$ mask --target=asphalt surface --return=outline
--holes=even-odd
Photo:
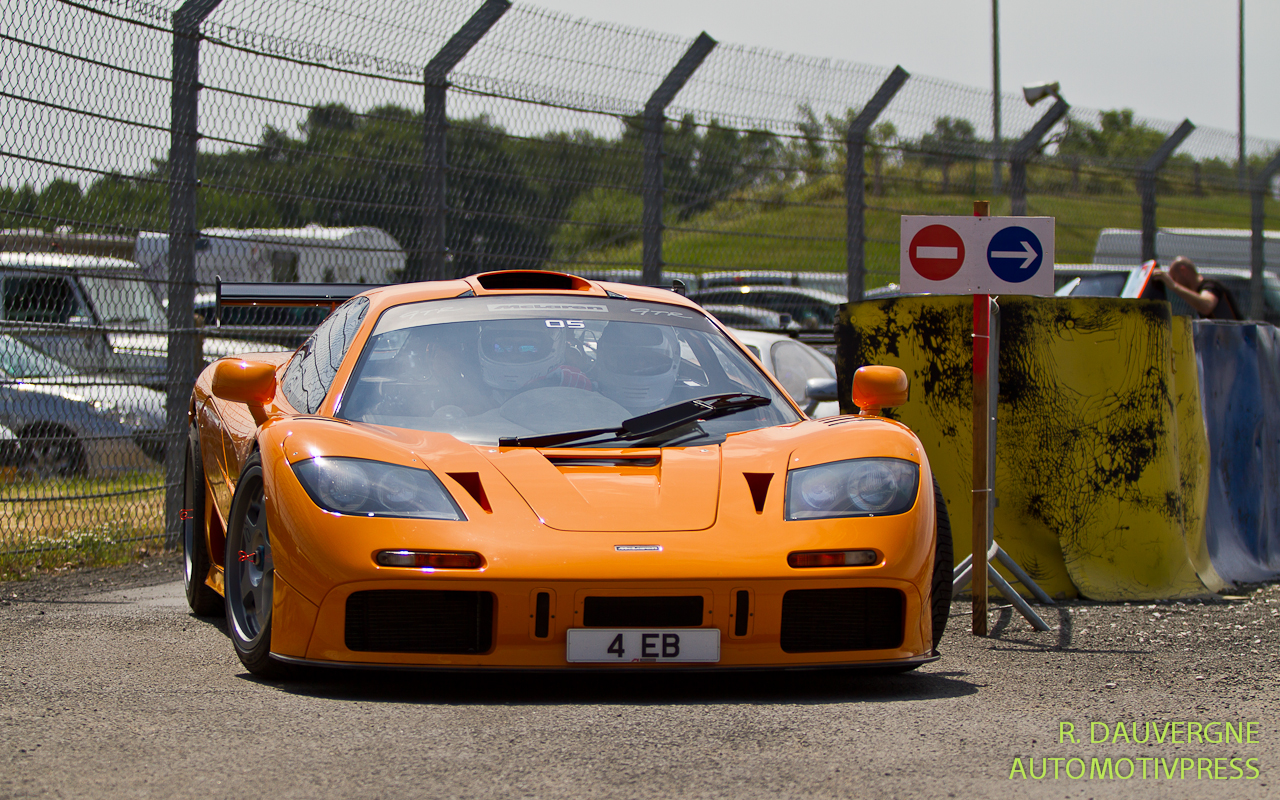
[[[0,585],[0,798],[241,798],[818,798],[835,797],[1280,798],[1280,692],[1278,687],[1280,584],[1244,587],[1236,595],[1173,603],[1119,604],[1070,603],[1044,610],[1052,631],[1037,634],[1007,607],[991,607],[992,636],[969,636],[970,606],[956,602],[940,661],[908,675],[879,676],[851,673],[476,676],[325,671],[290,682],[263,682],[243,672],[219,621],[188,615],[174,558]]]

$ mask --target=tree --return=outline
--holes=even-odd
[[[1057,138],[1057,150],[1060,155],[1078,155],[1093,159],[1128,160],[1135,161],[1144,159],[1156,151],[1166,138],[1164,134],[1142,123],[1134,121],[1133,109],[1120,109],[1102,112],[1096,127],[1075,118],[1068,118],[1064,133]]]
[[[880,196],[884,195],[883,168],[890,148],[894,147],[898,140],[898,132],[896,126],[890,121],[883,121],[873,127],[868,138],[873,175],[873,196]]]
[[[825,126],[808,103],[802,103],[796,106],[801,118],[795,124],[801,135],[798,140],[793,140],[791,144],[792,161],[805,175],[805,180],[813,180],[825,171],[827,155],[827,147],[824,140]]]
[[[933,130],[922,135],[919,145],[926,166],[935,166],[941,169],[942,177],[941,193],[945,194],[950,192],[950,167],[958,161],[975,161],[978,156],[978,143],[972,123],[965,119],[943,116],[935,119]]]
[[[577,196],[566,213],[567,219],[551,237],[554,257],[557,261],[573,261],[585,252],[629,243],[640,238],[640,225],[643,201],[637,194],[615,189],[595,188]]]

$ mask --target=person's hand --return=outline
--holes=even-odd
[[[1167,286],[1172,286],[1173,280],[1171,276],[1161,268],[1157,267],[1152,270],[1151,279],[1159,281],[1163,283]]]

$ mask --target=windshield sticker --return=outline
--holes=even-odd
[[[542,319],[547,328],[583,329],[588,327],[595,328],[597,335],[608,321],[637,321],[638,317],[646,323],[712,332],[714,325],[696,310],[656,303],[647,303],[630,300],[610,300],[583,302],[572,299],[553,297],[545,300],[528,298],[505,300],[486,298],[456,298],[415,302],[389,308],[381,315],[372,332],[375,336],[402,329],[458,322],[483,322],[502,319]]]
[[[632,313],[636,313],[642,315],[650,315],[662,317],[672,317],[688,319],[693,317],[680,311],[638,307],[629,309]]]
[[[578,312],[609,313],[610,309],[603,305],[567,303],[531,302],[509,302],[507,303],[492,303],[487,305],[487,309],[492,312],[547,312],[558,311],[562,312],[569,311]]]

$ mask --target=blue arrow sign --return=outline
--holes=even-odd
[[[1008,283],[1020,283],[1034,277],[1043,262],[1043,247],[1039,239],[1032,231],[1020,226],[1011,226],[1002,229],[992,236],[987,249],[987,259],[992,272],[999,278]]]

